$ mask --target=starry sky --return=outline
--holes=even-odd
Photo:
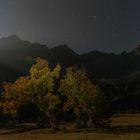
[[[106,52],[112,52],[119,53],[125,50],[129,51],[135,47],[140,43],[140,0],[0,0],[0,37],[9,35],[13,34],[17,34],[20,38],[34,42],[39,42],[45,44],[49,47],[53,47],[57,45],[66,44],[70,46],[75,52],[82,53],[87,52],[92,50],[96,50]]]

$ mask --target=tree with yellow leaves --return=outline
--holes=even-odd
[[[45,112],[48,117],[50,121],[51,128],[53,129],[57,129],[57,125],[56,118],[54,114],[54,109],[55,111],[56,107],[60,102],[60,100],[58,96],[54,94],[54,92],[55,80],[59,78],[60,74],[60,72],[61,68],[59,64],[52,70],[49,67],[48,61],[38,58],[36,62],[37,63],[33,65],[30,70],[30,79],[28,83],[28,90],[31,95],[31,99],[38,107],[41,111]]]
[[[3,109],[3,110],[5,114],[9,114],[15,117],[17,113],[18,108],[22,105],[26,103],[29,99],[27,95],[27,93],[26,89],[29,78],[30,77],[21,77],[19,78],[12,84],[8,82],[4,82],[3,85],[4,90],[2,94],[1,101],[1,103],[0,104]]]
[[[88,77],[86,72],[83,70],[72,67],[72,68],[67,69],[66,75],[64,77],[61,81],[60,87],[60,91],[62,94],[62,95],[66,96],[67,99],[64,105],[64,110],[69,110],[73,108],[74,110],[75,115],[76,113],[77,118],[80,118],[81,114],[86,114],[88,117],[88,122],[89,120],[90,127],[96,127],[97,125],[96,116],[97,118],[97,113],[102,109],[103,101],[103,94],[101,90],[97,86],[92,83]]]
[[[1,106],[2,106],[5,113],[11,113],[12,115],[16,115],[16,113],[19,107],[25,104],[30,101],[37,105],[37,107],[47,115],[50,121],[50,124],[52,129],[56,129],[57,128],[57,124],[56,119],[54,113],[54,111],[59,103],[60,103],[60,100],[58,96],[54,94],[54,92],[55,80],[59,78],[61,68],[59,64],[53,69],[51,69],[50,70],[48,61],[40,58],[37,58],[36,60],[36,64],[32,65],[31,69],[30,70],[30,75],[27,77],[21,77],[16,80],[15,83],[11,84],[12,83],[5,83],[4,86],[4,90],[2,94],[2,99]]]

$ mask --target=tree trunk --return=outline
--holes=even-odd
[[[87,109],[85,109],[89,119],[89,121],[91,128],[96,128],[97,126],[96,118],[95,114],[93,115],[90,113],[92,112]]]
[[[87,113],[88,115],[90,126],[91,128],[95,128],[95,126],[91,115],[89,112]]]
[[[58,130],[58,127],[56,117],[54,116],[54,112],[53,111],[49,111],[46,113],[49,119],[50,123],[51,129],[54,131]]]

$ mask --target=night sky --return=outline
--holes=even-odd
[[[97,50],[105,52],[113,52],[118,53],[124,50],[130,50],[135,47],[140,41],[140,0],[0,0],[0,36],[7,36],[13,34],[17,34],[20,38],[34,42],[38,42],[49,45],[47,47],[51,47],[62,44],[67,44],[74,50],[79,53],[87,52],[91,50]]]

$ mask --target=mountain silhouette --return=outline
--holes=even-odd
[[[50,49],[45,45],[43,45],[39,43],[32,43],[28,41],[22,40],[17,36],[15,35],[9,35],[11,36],[1,38],[0,41],[0,72],[3,73],[3,71],[7,72],[7,76],[12,77],[8,79],[14,79],[14,78],[9,71],[10,71],[14,72],[15,77],[20,74],[20,75],[24,75],[28,73],[30,66],[33,64],[36,57],[40,57],[48,60],[52,66],[56,64],[56,63],[60,63],[62,66],[62,68],[66,68],[75,65],[79,65],[79,64],[83,67],[85,67],[90,77],[94,79],[111,78],[121,78],[131,74],[131,73],[135,72],[140,71],[140,55],[134,51],[135,49],[131,52],[127,53],[127,52],[121,54],[105,53],[97,51],[93,51],[80,55],[76,53],[70,48],[66,45],[61,45]],[[5,79],[1,73],[0,78],[6,80],[6,77]]]

